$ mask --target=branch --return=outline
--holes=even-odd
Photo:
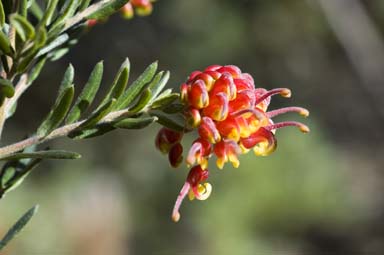
[[[58,138],[66,136],[77,128],[87,120],[82,120],[71,124],[65,125],[52,131],[48,136],[44,137],[38,136],[36,135],[16,143],[0,148],[0,160],[14,153],[22,150],[30,146],[39,144]],[[128,116],[132,113],[128,109],[112,112],[104,117],[98,124],[107,124],[112,122],[120,118]]]
[[[129,1],[127,0],[102,0],[102,1],[95,3],[91,5],[83,11],[77,14],[65,22],[64,27],[62,31],[63,32],[65,31],[85,18],[86,18],[100,11],[105,11],[104,15],[108,16],[120,8],[126,3]],[[103,10],[105,9],[110,9],[108,10]]]
[[[2,134],[2,133],[5,122],[8,117],[8,113],[12,107],[16,104],[19,98],[25,91],[28,87],[28,82],[27,84],[28,79],[28,75],[27,74],[23,74],[20,78],[15,88],[15,93],[13,97],[5,100],[3,104],[0,108],[0,139]]]

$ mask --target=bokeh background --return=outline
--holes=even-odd
[[[182,208],[182,219],[177,225],[169,219],[172,206],[187,173],[185,166],[175,171],[169,167],[166,159],[155,149],[153,141],[158,125],[139,131],[117,131],[98,138],[80,142],[63,139],[50,143],[51,147],[79,151],[84,157],[76,161],[46,161],[16,190],[5,197],[0,204],[0,233],[4,233],[17,218],[35,203],[40,204],[40,210],[22,234],[10,244],[3,254],[79,255],[124,254],[166,255],[245,254],[267,255],[318,254],[384,254],[384,156],[384,0],[236,0],[163,0],[156,3],[153,16],[124,21],[117,14],[106,23],[98,25],[85,35],[66,57],[48,65],[32,89],[24,95],[15,117],[7,123],[3,143],[16,141],[33,132],[52,104],[64,69],[70,62],[75,66],[78,91],[84,84],[94,64],[103,58],[106,66],[104,84],[111,82],[113,75],[127,55],[131,61],[134,78],[152,61],[159,60],[161,70],[171,70],[170,86],[177,88],[192,70],[202,69],[211,64],[234,64],[254,76],[257,86],[268,88],[289,87],[293,92],[292,99],[274,98],[272,108],[293,105],[306,106],[312,114],[305,122],[313,131],[305,136],[292,127],[277,133],[279,146],[274,154],[266,158],[249,155],[242,156],[239,170],[228,166],[222,171],[213,169],[210,181],[215,188],[207,202],[185,201]],[[297,115],[288,118],[301,120]]]

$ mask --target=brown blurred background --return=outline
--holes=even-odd
[[[84,158],[76,161],[46,161],[15,191],[0,202],[0,233],[4,232],[20,215],[34,204],[40,204],[40,211],[21,235],[5,250],[5,254],[115,255],[136,254],[154,255],[263,254],[299,255],[304,254],[384,254],[384,178],[383,174],[384,152],[384,0],[293,0],[289,1],[265,0],[193,0],[160,0],[155,5],[154,13],[149,17],[125,21],[117,15],[104,24],[98,25],[85,35],[66,57],[47,66],[33,88],[24,95],[15,117],[7,123],[3,142],[16,141],[33,132],[52,104],[64,69],[70,62],[75,66],[77,92],[83,86],[94,64],[101,59],[105,60],[104,90],[126,55],[132,62],[132,77],[136,77],[151,61],[160,60],[160,69],[172,71],[169,86],[177,88],[192,70],[202,69],[211,64],[234,64],[253,75],[258,87],[290,87],[294,93],[292,99],[274,98],[271,108],[292,105],[306,106],[312,114],[306,122],[313,132],[304,136],[295,129],[284,129],[276,135],[280,146],[272,156],[260,159],[250,154],[242,157],[239,170],[228,167],[222,171],[212,171],[213,195],[205,202],[187,201],[183,204],[181,222],[175,224],[169,219],[172,206],[187,173],[185,166],[175,171],[168,166],[167,159],[155,150],[153,141],[158,125],[139,131],[117,131],[95,139],[80,142],[63,139],[50,144],[52,148],[63,148],[80,152]]]

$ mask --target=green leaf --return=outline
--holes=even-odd
[[[184,110],[185,106],[184,104],[176,103],[175,104],[171,104],[167,106],[162,108],[162,112],[169,114],[173,114],[182,112]]]
[[[156,99],[157,99],[170,95],[172,93],[172,89],[168,88],[170,89],[167,89],[161,92]]]
[[[106,18],[117,11],[126,4],[129,0],[111,0],[113,1],[109,1],[102,5],[86,17],[88,19],[96,19],[98,20]]]
[[[145,127],[158,120],[158,118],[154,116],[150,116],[152,117],[138,118],[127,118],[118,122],[114,123],[113,126],[117,128],[128,129],[141,129]]]
[[[41,58],[34,66],[29,73],[28,84],[32,84],[36,79],[39,75],[46,62],[46,58]]]
[[[4,97],[9,98],[13,97],[14,93],[15,93],[14,88],[12,82],[6,79],[0,78],[0,97]]]
[[[42,26],[46,26],[50,25],[51,22],[58,3],[58,0],[49,0],[47,5],[47,9],[45,10],[44,15],[41,21]]]
[[[129,110],[130,113],[135,113],[139,112],[145,108],[150,100],[152,96],[152,92],[148,89],[146,89],[140,96],[140,97],[135,105],[130,109]]]
[[[92,128],[84,130],[71,132],[68,136],[69,137],[73,139],[84,139],[91,138],[103,135],[117,128],[113,127],[110,123],[102,123]]]
[[[29,1],[25,0],[20,0],[19,5],[20,6],[19,11],[20,15],[26,17],[27,15],[27,4],[28,6],[27,2]]]
[[[79,126],[76,130],[80,130],[88,128],[92,128],[94,126],[104,117],[109,113],[110,113],[113,107],[116,102],[116,99],[113,98],[108,102],[101,106],[101,107],[91,114],[91,116]]]
[[[65,89],[60,93],[54,105],[49,113],[45,119],[39,127],[37,131],[37,135],[42,138],[50,134],[64,119],[70,107],[71,103],[73,99],[74,91],[74,86],[72,85]]]
[[[0,242],[0,250],[2,250],[18,233],[23,229],[33,216],[37,213],[38,209],[38,205],[36,205],[30,209],[16,222],[6,234]]]
[[[59,36],[54,40],[48,44],[48,45],[41,49],[37,55],[37,57],[41,56],[52,51],[54,49],[62,45],[68,41],[69,39],[69,38],[68,34],[63,34]]]
[[[177,93],[173,93],[166,96],[160,97],[153,102],[151,106],[151,109],[154,109],[163,108],[169,105],[175,101],[175,100],[179,99],[180,95]]]
[[[17,63],[17,67],[16,69],[18,73],[24,73],[29,66],[30,66],[32,62],[35,58],[38,52],[37,50],[31,49],[31,51],[24,57],[20,60],[19,59],[19,63]]]
[[[5,189],[6,188],[6,184],[15,176],[16,172],[16,168],[13,166],[9,166],[11,167],[7,167],[3,170],[1,178],[1,189]]]
[[[62,80],[60,86],[59,91],[59,95],[64,90],[73,84],[74,76],[74,66],[73,68],[72,64],[69,64],[65,72]]]
[[[34,16],[39,20],[41,20],[44,14],[40,7],[36,1],[32,1],[32,3],[29,9],[33,16]]]
[[[54,23],[51,28],[50,31],[54,31],[55,30],[61,26],[64,25],[65,20],[66,20],[71,17],[72,17],[78,5],[78,0],[69,0],[66,7],[63,11],[59,13],[58,17],[59,17]]]
[[[181,125],[172,119],[162,114],[158,113],[151,113],[151,115],[158,117],[158,118],[157,122],[162,125],[176,131],[182,132],[185,130],[184,126]]]
[[[107,102],[112,98],[119,100],[119,99],[123,93],[127,85],[129,77],[130,67],[130,63],[128,58],[127,57],[125,61],[124,61],[115,77],[115,78],[108,92],[106,97],[103,100],[100,105],[104,105]]]
[[[79,11],[82,11],[88,7],[91,1],[92,0],[81,0],[80,6],[79,7]]]
[[[16,30],[17,33],[20,37],[22,41],[26,41],[26,40],[34,38],[35,34],[35,30],[31,23],[24,17],[18,14],[14,14],[10,16],[10,20],[11,24]]]
[[[2,1],[0,1],[0,28],[2,28],[5,22],[5,14],[3,6]]]
[[[34,40],[34,47],[35,49],[39,49],[44,46],[47,40],[47,33],[45,28],[43,27],[39,27],[37,31],[36,36]]]
[[[5,168],[3,167],[2,173],[6,173],[3,171],[5,171],[10,167],[15,167],[17,171],[15,173],[8,181],[3,183],[3,187],[0,191],[0,197],[1,197],[6,193],[11,191],[18,187],[24,180],[28,175],[42,160],[43,159],[36,159],[32,160],[28,159],[20,159],[22,160],[14,161],[9,161],[11,162],[6,163]],[[9,163],[11,164],[8,168],[7,165]]]
[[[57,50],[56,50],[49,54],[49,57],[51,61],[55,61],[59,59],[69,52],[69,48],[62,48]]]
[[[128,106],[140,93],[147,83],[151,81],[157,69],[157,61],[156,61],[146,68],[144,72],[132,83],[124,93],[122,97],[120,98],[119,99],[116,105],[116,109],[122,109]]]
[[[8,55],[10,55],[12,54],[12,50],[8,36],[6,36],[0,29],[0,50],[4,53]]]
[[[75,104],[68,115],[66,122],[68,124],[72,123],[78,120],[85,111],[86,111],[93,101],[98,90],[99,89],[103,74],[103,63],[101,60],[94,68],[87,82],[79,96],[76,101]]]
[[[157,81],[155,80],[156,76],[148,87],[152,92],[152,98],[155,99],[160,93],[163,89],[167,83],[170,77],[170,73],[171,72],[167,71],[163,74],[165,75],[162,75],[161,80]],[[160,75],[160,73],[162,74],[164,72],[159,72]],[[157,82],[154,82],[155,81]]]
[[[0,160],[12,160],[28,158],[31,159],[31,158],[36,159],[77,159],[81,158],[81,155],[77,153],[68,151],[60,150],[47,150],[45,151],[27,152],[15,153],[2,158],[0,158]]]

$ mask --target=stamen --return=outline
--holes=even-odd
[[[196,187],[194,187],[192,188],[194,192],[195,198],[199,200],[206,200],[210,195],[212,191],[212,187],[211,184],[206,182],[207,183],[201,184],[200,184]]]
[[[218,131],[214,122],[211,118],[207,117],[203,117],[202,122],[198,130],[199,134],[200,134],[201,138],[208,140],[211,143],[216,143],[220,141],[221,139],[221,137],[219,131]]]
[[[281,122],[266,126],[264,128],[270,131],[276,129],[277,129],[288,126],[295,126],[299,128],[301,132],[306,133],[308,133],[310,131],[308,127],[308,126],[305,125],[299,122],[293,121],[284,121],[286,122]]]
[[[181,216],[180,215],[179,210],[183,200],[188,193],[190,189],[190,184],[187,182],[185,182],[178,196],[173,209],[172,214],[172,219],[174,222],[178,222],[179,221]]]
[[[202,144],[198,142],[195,143],[194,142],[190,149],[186,160],[187,166],[189,167],[195,163],[195,161],[199,161],[199,157],[200,159],[202,155],[201,149],[202,151]]]
[[[260,121],[261,121],[267,118],[266,117],[260,110],[248,108],[249,109],[244,109],[230,114],[232,115],[230,116],[237,117],[247,113],[251,113]]]
[[[296,112],[305,117],[307,117],[309,116],[309,112],[307,109],[300,107],[287,107],[283,108],[270,111],[266,113],[269,118],[272,118],[278,115],[280,115],[289,112]]]
[[[284,97],[289,98],[291,95],[291,91],[287,88],[277,88],[268,91],[259,98],[256,99],[256,105],[260,103],[267,98],[274,95],[279,94]]]

